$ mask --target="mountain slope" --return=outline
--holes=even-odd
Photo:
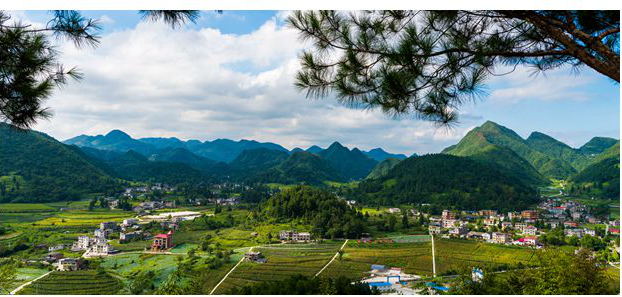
[[[573,166],[578,172],[587,166],[589,162],[589,158],[579,151],[545,134],[538,132],[532,132],[525,142],[532,148],[552,158],[562,160]]]
[[[148,181],[168,183],[173,185],[186,182],[191,183],[198,183],[206,179],[206,175],[199,171],[183,163],[175,162],[151,161],[141,154],[132,150],[105,161],[105,163],[112,168],[118,177],[128,180],[139,181]]]
[[[613,199],[620,199],[620,193],[619,189],[620,185],[620,156],[619,141],[614,145],[594,158],[594,162],[576,175],[570,179],[571,184],[570,189],[571,194],[580,194],[602,198]]]
[[[615,139],[607,137],[594,137],[589,141],[579,148],[582,153],[588,155],[594,155],[599,154],[603,152],[617,143],[618,141]]]
[[[397,165],[401,161],[400,159],[392,158],[388,158],[377,164],[374,168],[366,178],[367,179],[374,179],[382,177],[389,173],[389,171]]]
[[[473,129],[456,145],[447,148],[442,152],[449,154],[460,156],[471,156],[486,150],[489,150],[488,146],[493,145],[497,147],[509,149],[530,163],[538,172],[546,177],[551,177],[564,179],[576,173],[576,170],[568,162],[550,157],[545,154],[538,151],[529,146],[526,141],[513,131],[507,128],[490,121],[488,121],[481,126]],[[534,175],[528,172],[523,175],[528,175],[532,176]],[[510,168],[506,164],[504,168]],[[508,162],[513,162],[513,160],[508,160]]]
[[[202,172],[212,172],[212,170],[217,163],[218,162],[197,155],[182,147],[166,147],[159,150],[147,158],[151,161],[157,161],[172,162],[181,163],[198,170]]]
[[[124,132],[119,130],[113,130],[108,133],[109,134],[93,136],[82,135],[66,140],[62,143],[73,145],[76,145],[80,147],[87,147],[96,148],[102,150],[108,150],[122,152],[126,152],[132,150],[140,153],[144,155],[148,155],[155,151],[156,148],[152,145],[140,141],[132,138]]]
[[[75,148],[65,145],[42,133],[33,131],[19,131],[4,123],[0,123],[0,182],[0,196],[3,202],[9,201],[22,202],[41,202],[79,199],[86,193],[105,193],[121,189],[120,183],[109,175],[102,169],[95,166],[95,162]]]
[[[381,148],[375,148],[371,150],[366,152],[367,151],[362,151],[365,155],[379,162],[381,162],[389,158],[398,159],[402,160],[407,158],[408,157],[402,154],[395,154],[389,153],[385,151]]]
[[[321,156],[329,162],[337,171],[340,175],[347,179],[361,179],[367,176],[373,169],[378,162],[364,155],[361,151],[356,148],[350,150],[337,142],[334,143],[326,149],[317,154]]]
[[[505,175],[489,164],[480,162],[466,157],[461,157],[444,154],[436,154],[417,157],[411,157],[400,162],[384,176],[378,179],[365,180],[359,184],[358,190],[362,195],[361,199],[367,202],[374,202],[389,205],[419,203],[432,203],[442,207],[461,209],[497,209],[503,211],[523,209],[537,202],[536,192],[530,187],[516,179]]]
[[[284,161],[289,157],[288,153],[281,151],[263,148],[259,148],[257,149],[245,150],[236,157],[230,164],[231,169],[234,175],[243,179],[253,176],[259,172],[260,172],[278,165]]]
[[[314,154],[307,152],[297,152],[292,154],[286,159],[278,165],[269,169],[256,174],[252,179],[256,181],[289,184],[298,184],[303,183],[307,184],[320,185],[325,181],[342,181],[344,180],[330,164],[324,159]]]

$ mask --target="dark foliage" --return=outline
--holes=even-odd
[[[234,288],[225,293],[228,295],[371,295],[372,293],[368,285],[358,282],[352,283],[352,280],[342,276],[333,279],[329,278],[314,278],[301,275],[295,275],[282,280],[266,282],[262,282],[257,284],[249,285],[239,288]]]
[[[387,205],[394,205],[408,203],[431,203],[445,207],[468,210],[479,209],[496,209],[504,211],[523,209],[537,202],[535,190],[520,181],[504,174],[489,164],[476,161],[470,158],[439,154],[408,158],[400,162],[388,174],[377,179],[366,180],[358,185],[358,197],[365,202]]]
[[[312,235],[321,238],[359,238],[365,231],[365,219],[363,215],[347,205],[345,201],[328,192],[307,186],[297,186],[297,187],[283,191],[271,197],[265,204],[263,211],[267,216],[279,220],[299,219],[313,225]]]

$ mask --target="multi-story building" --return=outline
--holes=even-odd
[[[306,232],[298,232],[294,230],[283,230],[279,232],[279,239],[286,241],[310,241],[311,237],[310,233]]]
[[[524,219],[538,219],[539,217],[538,212],[534,210],[526,210],[521,212],[521,217]]]
[[[468,233],[468,229],[464,226],[458,226],[460,227],[455,227],[451,229],[450,228],[449,234],[455,236],[459,236],[464,235]]]
[[[59,260],[58,270],[61,271],[75,271],[80,269],[82,265],[82,259],[78,258],[65,258]]]
[[[165,234],[159,234],[155,236],[153,241],[151,247],[152,250],[157,251],[166,250],[172,247],[172,242],[173,238],[172,237],[172,231],[170,231]]]
[[[98,242],[91,246],[89,250],[89,254],[92,256],[96,256],[101,255],[99,256],[108,255],[112,250],[112,248],[108,243]]]
[[[103,230],[111,229],[112,230],[116,229],[116,223],[114,222],[103,222],[101,223],[100,224],[100,229]]]
[[[456,227],[456,223],[458,222],[459,224],[459,221],[454,219],[443,219],[442,223],[442,227],[445,228],[452,228]]]
[[[431,234],[440,234],[441,232],[441,227],[437,225],[430,225],[428,229]]]
[[[537,233],[537,228],[533,226],[529,225],[522,229],[522,233],[525,235],[536,235]]]
[[[492,235],[491,241],[494,243],[501,244],[505,244],[510,242],[510,235],[506,233],[497,232],[493,232]]]
[[[456,218],[455,213],[449,210],[443,210],[442,215],[442,219],[445,220],[455,220]]]

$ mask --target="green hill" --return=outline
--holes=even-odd
[[[207,172],[218,162],[196,155],[184,148],[179,147],[175,148],[171,147],[167,147],[159,150],[147,158],[151,161],[175,162],[184,164],[189,166],[200,171]]]
[[[243,179],[254,175],[260,172],[278,165],[284,161],[289,157],[288,153],[282,151],[263,148],[259,148],[257,149],[245,150],[241,153],[229,164],[234,175]]]
[[[534,149],[552,158],[562,160],[573,166],[573,168],[579,171],[586,167],[590,161],[588,157],[579,150],[571,147],[545,134],[538,132],[533,132],[526,140],[527,144]]]
[[[595,155],[599,154],[603,152],[617,143],[618,141],[615,139],[607,137],[594,137],[589,141],[579,148],[581,152],[587,155]]]
[[[619,199],[620,195],[619,189],[620,185],[620,159],[619,140],[615,145],[595,157],[594,162],[579,173],[570,179],[571,184],[570,189],[571,194],[579,194],[611,199]]]
[[[366,178],[367,179],[372,179],[379,178],[387,174],[394,167],[402,160],[394,158],[393,158],[389,158],[377,164],[374,168]]]
[[[120,183],[101,169],[95,166],[95,162],[76,148],[63,144],[40,132],[18,130],[4,123],[0,123],[0,177],[0,195],[2,202],[44,202],[66,200],[77,200],[89,193],[103,193],[120,190]]]
[[[356,180],[365,178],[373,169],[376,166],[377,162],[364,154],[356,148],[350,150],[342,145],[338,142],[335,142],[326,149],[317,154],[321,156],[329,162],[337,171],[340,175],[347,179],[352,179]]]
[[[191,183],[197,183],[207,178],[205,174],[185,164],[176,162],[151,161],[141,154],[132,150],[129,151],[109,160],[105,161],[108,166],[113,169],[117,176],[123,179],[137,181],[148,181],[168,183],[173,185],[186,182]]]
[[[323,184],[324,181],[344,181],[344,178],[340,176],[334,168],[324,159],[314,154],[306,152],[295,152],[278,165],[255,175],[252,180],[264,182],[270,182],[288,184],[299,184],[301,183],[317,185]]]
[[[507,128],[490,121],[488,121],[481,126],[469,131],[465,137],[456,145],[446,148],[443,153],[461,156],[471,156],[490,149],[490,145],[511,150],[519,156],[527,161],[543,176],[564,179],[576,173],[577,172],[572,165],[565,161],[553,158],[533,148],[515,132]],[[528,172],[517,174],[521,176],[528,176],[528,179],[541,179],[528,170]],[[512,168],[507,164],[499,164],[505,168]],[[507,162],[516,162],[513,160],[507,160]],[[521,164],[522,161],[515,161]]]
[[[469,210],[480,209],[496,209],[504,211],[523,209],[537,202],[537,196],[535,190],[520,181],[501,172],[495,166],[466,157],[461,157],[444,154],[435,154],[416,157],[411,157],[399,163],[386,175],[378,179],[366,180],[360,183],[358,188],[360,199],[369,203],[379,203],[385,205],[392,205],[418,203],[431,203],[444,207]]]

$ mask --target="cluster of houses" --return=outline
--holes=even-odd
[[[133,211],[139,214],[144,214],[148,211],[151,210],[174,208],[177,206],[175,201],[145,201],[147,202],[142,202],[137,206],[133,207]]]
[[[175,188],[167,184],[161,183],[157,183],[147,186],[129,187],[125,189],[122,195],[125,197],[130,198],[135,198],[143,194],[151,193],[153,191],[173,191]]]
[[[444,237],[454,237],[484,240],[491,243],[520,245],[539,246],[538,237],[543,231],[538,229],[535,225],[546,226],[552,229],[562,225],[566,236],[574,236],[581,237],[585,235],[597,236],[596,230],[585,227],[585,223],[594,224],[604,223],[590,214],[588,207],[573,201],[563,201],[558,198],[547,200],[539,204],[537,209],[518,212],[500,213],[494,210],[466,211],[459,212],[444,210],[441,216],[428,216],[429,222],[429,232]],[[606,233],[619,234],[619,221],[605,222],[607,228]],[[472,227],[474,223],[479,225],[476,232]],[[425,215],[413,210],[413,215]]]
[[[298,232],[294,230],[281,230],[279,233],[279,239],[283,241],[292,242],[307,242],[311,241],[311,234],[308,232]]]
[[[394,267],[388,268],[383,265],[373,264],[369,272],[370,276],[362,280],[362,283],[366,283],[372,289],[376,289],[381,293],[393,293],[401,295],[414,295],[418,292],[407,286],[408,282],[414,281],[421,278],[418,276],[404,273],[401,268]]]

